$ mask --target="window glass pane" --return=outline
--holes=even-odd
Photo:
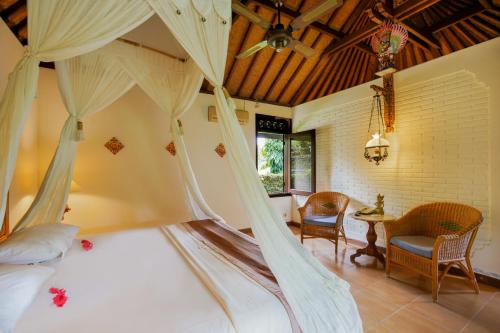
[[[313,160],[313,139],[311,133],[304,133],[304,135],[293,135],[290,140],[290,188],[299,191],[313,192],[312,184]]]
[[[269,194],[284,193],[284,137],[282,134],[258,133],[257,138],[257,156],[258,160],[257,165],[260,178]]]

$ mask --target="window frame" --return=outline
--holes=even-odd
[[[257,171],[259,166],[258,145],[257,139],[258,141],[259,134],[276,134],[283,135],[283,141],[284,145],[283,154],[283,174],[284,182],[283,186],[284,192],[268,194],[270,198],[277,197],[283,197],[297,195],[307,196],[315,193],[316,189],[316,138],[314,129],[307,131],[295,133],[291,133],[291,119],[260,114],[255,113],[255,137],[254,135],[255,143],[255,163]],[[294,137],[303,136],[305,133],[310,133],[311,137],[312,149],[311,182],[311,192],[307,191],[297,190],[290,188],[291,182],[291,165],[290,161],[291,151],[291,141]],[[288,120],[288,127],[282,131],[265,130],[259,129],[258,124],[259,118],[271,120],[274,119],[279,121]]]
[[[288,161],[287,178],[288,180],[287,189],[289,193],[295,195],[308,196],[316,192],[316,140],[315,129],[311,130],[300,132],[288,134],[286,139],[288,146],[288,154],[287,163]],[[290,161],[291,153],[291,140],[295,137],[305,136],[303,134],[309,134],[311,138],[311,143],[312,147],[311,152],[311,191],[296,190],[291,188],[291,165]]]

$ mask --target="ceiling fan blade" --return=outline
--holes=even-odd
[[[250,21],[258,25],[264,29],[267,30],[272,26],[272,24],[261,17],[259,15],[242,4],[237,0],[232,0],[232,10],[240,15],[244,16],[245,17]]]
[[[337,7],[341,6],[343,2],[342,0],[327,0],[318,4],[306,12],[294,19],[290,24],[290,25],[294,31],[305,27],[313,22],[318,18]]]
[[[264,40],[254,45],[243,52],[237,55],[236,58],[239,59],[246,58],[254,54],[267,46],[268,46],[268,44],[267,40]]]
[[[290,48],[295,51],[303,55],[304,57],[309,58],[315,55],[316,51],[312,48],[299,41],[294,39],[289,45]]]

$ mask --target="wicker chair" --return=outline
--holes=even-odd
[[[339,232],[347,243],[343,223],[344,214],[349,202],[350,198],[342,193],[334,192],[319,192],[309,196],[304,206],[298,209],[301,217],[301,244],[305,238],[325,238],[335,244],[335,255],[338,251],[338,244]]]
[[[415,208],[396,221],[383,223],[386,233],[386,276],[390,275],[391,265],[395,264],[409,268],[432,279],[432,299],[437,302],[439,289],[444,278],[451,267],[455,265],[464,272],[476,293],[480,293],[470,260],[470,252],[479,227],[483,219],[481,212],[472,207],[456,203],[430,203]],[[443,270],[439,275],[439,266],[442,266]]]

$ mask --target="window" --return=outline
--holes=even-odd
[[[315,191],[315,130],[288,135],[289,137],[289,142],[290,152],[289,156],[290,182],[289,188],[291,193],[295,194],[308,195]]]
[[[269,195],[285,193],[285,169],[284,165],[285,157],[285,147],[284,136],[283,134],[269,133],[257,133],[257,166],[259,175]]]
[[[294,194],[309,195],[315,191],[315,132],[313,131],[291,134],[291,120],[277,117],[261,115],[256,115],[256,159],[257,169],[261,180],[270,196],[277,196]]]

